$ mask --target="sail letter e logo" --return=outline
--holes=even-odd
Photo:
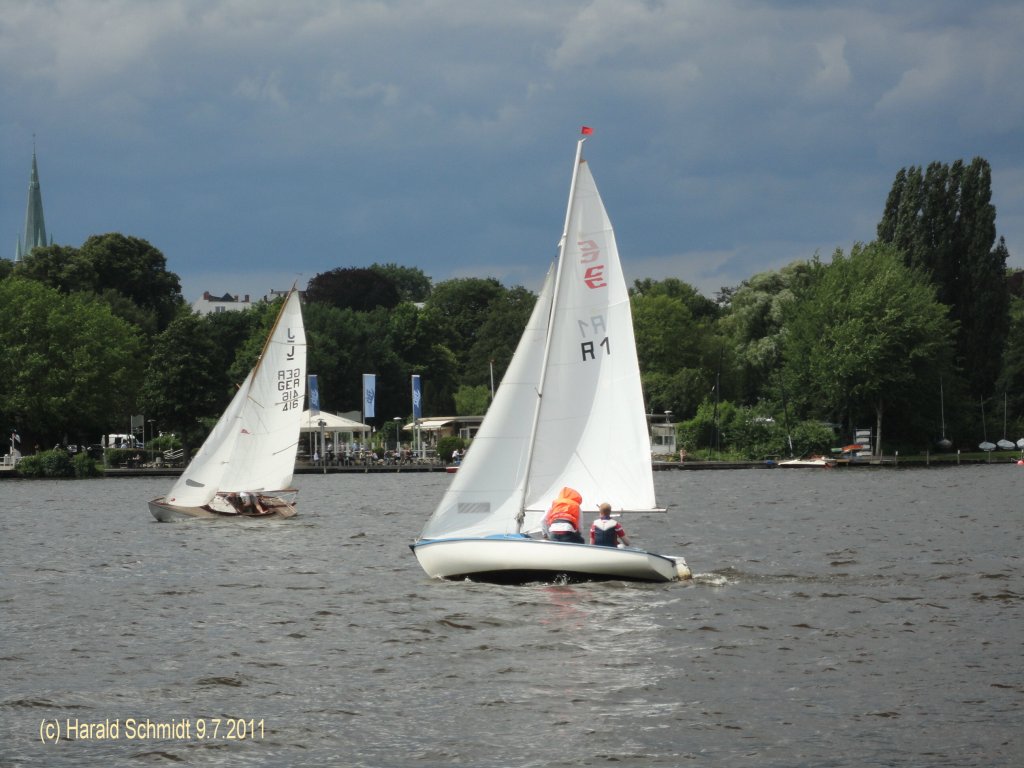
[[[577,245],[580,247],[580,264],[593,264],[600,256],[600,249],[596,242],[592,240],[578,241]],[[594,289],[606,286],[603,273],[604,265],[595,265],[586,268],[584,275],[584,282],[589,288]]]
[[[603,265],[596,265],[598,266],[588,267],[584,274],[584,282],[589,288],[593,289],[603,287],[608,284],[604,282]]]

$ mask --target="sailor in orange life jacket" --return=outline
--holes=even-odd
[[[556,541],[579,543],[584,543],[580,530],[580,505],[583,497],[576,490],[569,487],[563,487],[544,519],[543,525],[547,538]]]

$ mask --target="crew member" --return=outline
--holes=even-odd
[[[544,519],[544,527],[547,537],[554,541],[584,543],[580,530],[580,506],[582,498],[578,491],[569,487],[563,487],[556,498]]]
[[[623,528],[619,522],[611,517],[611,505],[606,502],[598,506],[599,516],[592,524],[590,530],[590,543],[593,545],[617,547],[620,541],[623,545],[628,546],[630,542]]]

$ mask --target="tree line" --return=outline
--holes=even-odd
[[[979,159],[900,169],[882,210],[875,241],[836,251],[827,262],[818,253],[780,269],[759,273],[708,298],[679,278],[637,280],[629,290],[647,407],[654,414],[671,413],[687,451],[709,447],[753,458],[825,447],[822,443],[851,440],[854,427],[870,427],[883,449],[926,450],[945,436],[957,447],[973,449],[980,440],[1024,435],[1024,304],[1021,272],[1008,273],[1005,240],[997,239],[989,163]],[[112,233],[90,237],[80,248],[54,245],[35,249],[17,265],[0,259],[0,342],[7,365],[0,382],[0,417],[29,444],[94,443],[102,433],[126,431],[129,415],[142,412],[157,430],[177,433],[187,445],[197,446],[251,366],[277,310],[276,302],[259,302],[248,310],[199,316],[191,311],[161,251],[143,239]],[[368,268],[340,267],[312,277],[303,296],[310,372],[319,375],[322,408],[335,412],[360,409],[362,373],[377,373],[377,422],[411,416],[410,377],[421,375],[426,415],[481,414],[508,364],[537,296],[521,286],[507,287],[494,278],[463,278],[434,283],[420,268],[376,263]]]

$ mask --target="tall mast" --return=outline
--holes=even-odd
[[[520,532],[525,516],[526,497],[529,485],[533,457],[549,358],[552,334],[552,324],[555,313],[561,279],[565,267],[564,260],[569,227],[580,165],[582,161],[582,152],[585,136],[578,139],[563,229],[558,248],[558,260],[551,304],[549,311],[541,369],[537,389],[537,399],[528,444],[528,450],[518,511],[516,516],[517,532]]]

